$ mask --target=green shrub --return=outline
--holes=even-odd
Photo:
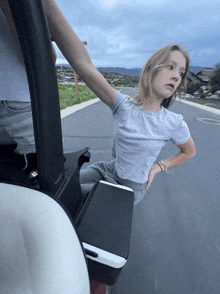
[[[215,64],[214,68],[214,72],[212,76],[210,78],[211,92],[214,93],[219,90],[220,90],[220,62],[219,62]]]
[[[187,93],[192,95],[197,91],[200,89],[201,85],[202,84],[192,82],[188,85],[187,86]]]

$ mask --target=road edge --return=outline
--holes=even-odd
[[[60,112],[61,114],[61,118],[63,118],[71,114],[84,108],[100,101],[100,99],[99,98],[96,98],[89,100],[76,105],[71,106],[61,110]],[[196,107],[204,110],[215,114],[220,115],[220,110],[218,109],[207,106],[193,102],[177,98],[176,101],[180,102]]]
[[[180,102],[196,107],[210,112],[215,114],[220,115],[220,110],[218,109],[207,106],[193,102],[177,98],[176,101]]]
[[[86,107],[95,103],[99,102],[100,100],[99,98],[95,98],[81,103],[79,104],[74,105],[61,110],[60,112],[61,114],[61,118],[63,118],[69,115]]]

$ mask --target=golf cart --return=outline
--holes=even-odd
[[[41,0],[8,0],[13,19],[16,27],[24,58],[27,74],[31,99],[36,147],[37,167],[36,178],[33,173],[31,178],[17,168],[14,150],[15,146],[0,146],[0,262],[0,294],[13,293],[43,293],[47,294],[74,293],[80,294],[95,293],[106,294],[106,285],[112,285],[116,283],[128,257],[132,222],[134,196],[132,190],[126,187],[101,181],[95,184],[92,190],[85,198],[82,194],[79,179],[79,172],[82,165],[90,159],[89,147],[66,155],[63,152],[58,87],[49,31]]]

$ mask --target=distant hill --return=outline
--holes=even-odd
[[[142,68],[137,68],[129,69],[117,67],[99,67],[97,68],[99,71],[106,72],[111,72],[118,73],[123,75],[134,76],[139,76],[141,73]],[[204,69],[204,67],[196,66],[190,66],[189,69],[195,74],[196,74]]]
[[[140,75],[142,69],[140,68],[134,68],[130,69],[119,67],[100,67],[96,68],[100,71],[105,72],[111,72],[121,74],[121,75],[136,76],[136,77]],[[195,74],[196,74],[200,71],[201,71],[206,67],[194,66],[190,66],[189,69]],[[57,66],[70,67],[70,65],[68,64],[57,64]]]
[[[96,68],[100,71],[105,72],[111,72],[120,74],[124,75],[133,76],[139,76],[141,72],[141,69],[139,68],[134,68],[130,69],[118,67],[100,67]]]
[[[96,68],[100,71],[105,72],[111,72],[120,74],[124,75],[133,76],[139,76],[141,72],[141,70],[140,68],[136,68],[130,69],[118,67],[100,67]],[[60,66],[70,68],[68,67],[72,67],[68,64],[56,64],[56,66]]]

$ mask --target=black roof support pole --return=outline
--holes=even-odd
[[[41,190],[49,193],[55,195],[64,179],[64,163],[61,126],[59,101],[59,97],[55,67],[52,52],[51,40],[44,10],[41,0],[8,0],[14,22],[16,27],[24,58],[27,74],[31,98],[37,156],[37,160],[40,184]]]

